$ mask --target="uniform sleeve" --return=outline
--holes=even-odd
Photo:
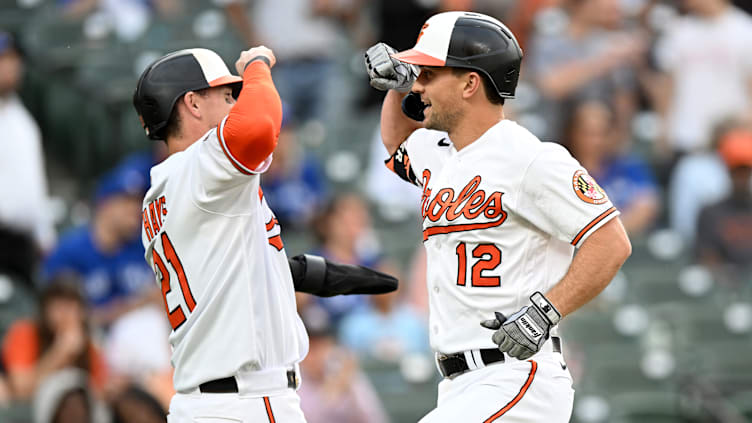
[[[517,208],[520,215],[542,231],[579,248],[587,237],[608,221],[619,215],[605,192],[578,162],[562,146],[551,144],[544,147],[528,167],[521,182]]]
[[[221,122],[218,134],[221,148],[233,166],[242,174],[250,174],[264,172],[268,166],[267,160],[275,149],[281,128],[282,114],[281,100],[272,81],[270,69],[265,62],[258,60],[249,64],[243,75],[243,86],[237,101],[226,118]]]
[[[449,154],[451,145],[448,136],[445,132],[423,129],[417,129],[398,148],[392,156],[385,161],[386,166],[402,179],[422,188],[422,176],[425,169],[436,169]]]
[[[258,188],[258,174],[265,172],[272,162],[272,153],[276,146],[281,126],[281,103],[277,92],[272,82],[269,68],[264,61],[255,61],[248,66],[244,73],[243,88],[236,103],[217,128],[207,133],[195,146],[191,146],[186,152],[192,156],[191,173],[184,176],[189,179],[194,201],[202,207],[212,212],[225,213],[243,213],[247,211],[248,202],[237,199],[251,199]]]

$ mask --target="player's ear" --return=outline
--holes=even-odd
[[[191,115],[197,118],[201,118],[201,113],[200,109],[199,100],[201,96],[197,93],[193,91],[188,91],[183,97],[183,104]]]
[[[465,81],[462,93],[464,99],[468,99],[481,92],[482,91],[481,87],[483,83],[482,77],[476,72],[468,72],[463,79]]]

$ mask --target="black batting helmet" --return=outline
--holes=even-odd
[[[178,99],[187,92],[225,85],[232,85],[235,97],[239,93],[242,83],[242,78],[231,74],[226,65],[218,54],[208,49],[197,48],[177,51],[166,55],[157,60],[146,68],[140,77],[133,98],[133,103],[148,137],[154,140],[165,140],[165,130],[173,108]]]
[[[444,66],[471,69],[479,72],[489,78],[501,98],[514,98],[523,54],[519,44],[510,30],[497,19],[480,13],[462,12],[445,12],[430,17],[423,26],[415,46],[411,49],[392,55],[395,59],[412,64],[426,66]]]

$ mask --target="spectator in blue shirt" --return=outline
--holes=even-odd
[[[47,280],[65,272],[72,272],[80,276],[83,282],[83,289],[92,309],[95,324],[107,326],[124,313],[144,304],[159,299],[159,293],[155,283],[153,273],[144,260],[144,251],[140,240],[141,214],[141,202],[149,183],[148,170],[150,163],[147,157],[129,159],[103,177],[95,193],[93,219],[89,224],[71,230],[64,234],[44,263],[44,273]]]
[[[627,153],[614,129],[614,114],[605,103],[597,101],[586,101],[575,105],[571,109],[563,144],[572,154],[589,172],[606,192],[613,203],[620,211],[622,221],[627,231],[633,235],[638,235],[651,228],[657,217],[660,207],[657,185],[651,170],[645,161],[636,155]]]

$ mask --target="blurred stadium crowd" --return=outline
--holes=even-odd
[[[592,303],[562,322],[565,355],[576,382],[574,422],[752,422],[752,1],[739,0],[0,0],[0,415],[1,422],[163,422],[172,391],[167,322],[162,298],[140,246],[141,199],[149,183],[149,168],[165,156],[162,144],[148,142],[130,103],[137,77],[149,62],[168,52],[187,47],[213,48],[230,64],[246,46],[263,44],[273,49],[279,61],[272,73],[284,103],[283,129],[272,167],[262,178],[262,188],[281,223],[288,255],[311,251],[337,261],[375,267],[400,276],[402,289],[390,295],[323,299],[299,295],[299,309],[311,336],[311,350],[303,365],[302,406],[310,423],[414,422],[435,405],[437,375],[429,347],[424,262],[419,233],[418,190],[388,173],[378,131],[379,106],[383,94],[369,88],[362,63],[363,50],[380,40],[400,50],[411,47],[425,18],[441,10],[474,10],[498,17],[516,33],[525,53],[518,95],[504,110],[543,140],[563,143],[600,183],[618,208],[634,243],[634,254],[611,285]]]

